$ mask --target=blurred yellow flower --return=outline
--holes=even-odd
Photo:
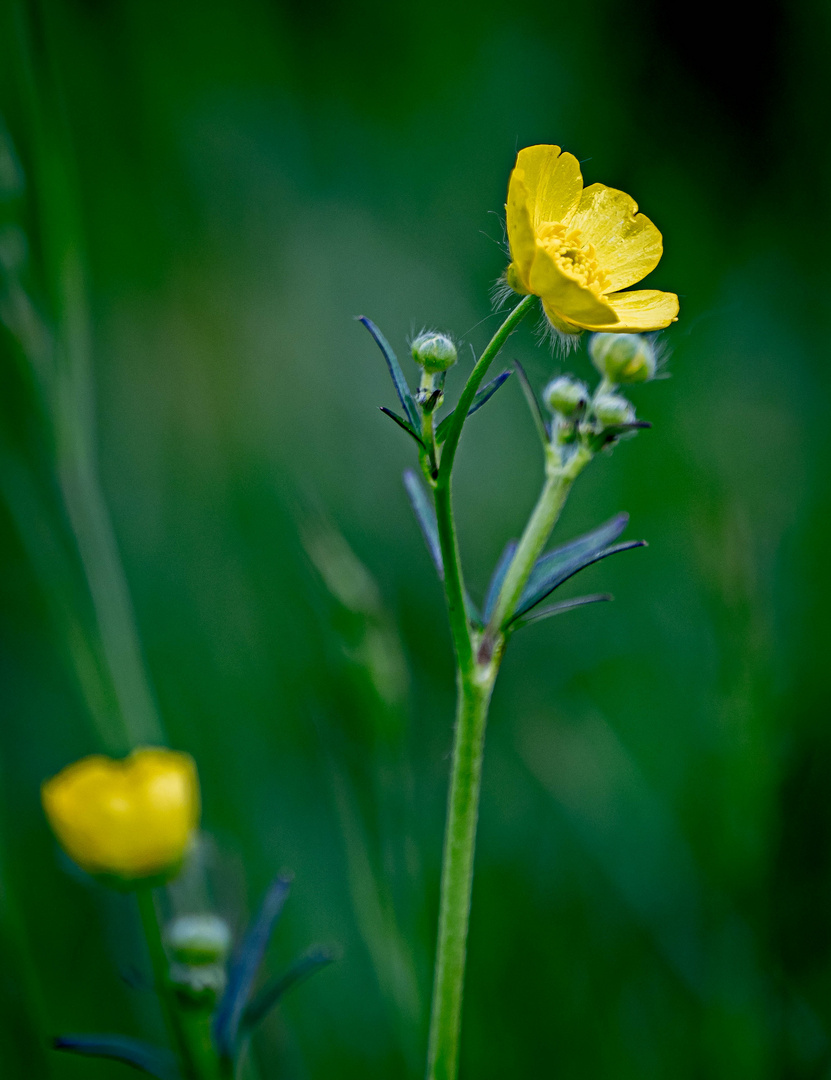
[[[190,756],[160,748],[138,749],[121,762],[99,755],[89,756],[69,766],[42,785],[42,802],[50,823],[62,846],[75,862],[90,873],[111,875],[127,880],[154,876],[172,871],[182,859],[199,820],[200,802],[196,765]]]
[[[650,220],[637,212],[637,205],[627,194],[599,183],[584,188],[579,163],[573,155],[561,152],[559,146],[539,145],[520,150],[510,180],[506,207],[508,236],[512,261],[507,272],[508,284],[518,293],[539,295],[549,321],[560,332],[575,334],[582,330],[632,332],[661,329],[677,319],[679,301],[675,294],[652,290],[620,292],[643,278],[659,263],[662,253],[662,235]]]

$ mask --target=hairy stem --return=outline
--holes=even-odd
[[[500,633],[513,613],[534,566],[545,546],[558,519],[574,481],[592,458],[592,452],[580,445],[566,464],[561,466],[553,453],[549,451],[546,470],[546,481],[534,510],[522,536],[500,590],[488,630],[488,637],[494,638]]]
[[[481,355],[467,381],[451,419],[448,433],[443,446],[439,474],[448,478],[451,473],[462,428],[476,393],[489,367],[509,337],[525,316],[537,302],[537,297],[532,294],[523,298],[501,325]]]
[[[444,586],[449,620],[459,677],[470,677],[474,664],[473,650],[466,609],[464,584],[452,505],[450,479],[449,474],[444,475],[440,473],[434,492],[438,530],[444,569]]]
[[[496,671],[490,667],[486,672],[459,679],[457,712],[443,859],[438,937],[429,1038],[427,1080],[455,1080],[458,1068],[459,1037],[480,788],[487,713]]]
[[[460,1025],[484,741],[488,709],[499,660],[478,665],[465,600],[465,590],[452,505],[451,475],[462,428],[472,401],[488,369],[512,332],[536,302],[536,296],[527,296],[515,307],[486,347],[468,379],[455,410],[441,454],[441,461],[433,488],[444,573],[444,585],[457,669],[457,710],[442,869],[439,922],[429,1040],[427,1074],[429,1080],[454,1080],[457,1074]]]

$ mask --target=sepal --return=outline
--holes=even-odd
[[[590,447],[595,452],[611,446],[621,437],[639,430],[652,428],[651,422],[644,420],[637,419],[629,423],[614,425],[604,428],[598,433],[587,436]]]

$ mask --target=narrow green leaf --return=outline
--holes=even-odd
[[[403,477],[403,482],[426,544],[440,579],[444,580],[444,569],[435,511],[421,483],[415,473],[411,470],[406,470]]]
[[[612,601],[614,597],[610,594],[593,594],[559,602],[541,609],[536,609],[522,617],[517,618],[511,625],[512,630],[516,630],[531,624],[580,607],[595,603]]]
[[[520,605],[543,585],[552,572],[572,561],[591,556],[615,541],[625,529],[629,519],[628,514],[622,512],[590,532],[583,535],[542,555],[535,564],[520,600]]]
[[[386,407],[380,406],[380,411],[389,417],[405,431],[424,449],[426,448],[422,439],[418,433],[408,421],[404,419],[394,412]]]
[[[242,1031],[247,1034],[262,1021],[271,1009],[276,1006],[286,992],[335,960],[335,952],[318,947],[311,950],[297,961],[288,971],[268,982],[248,1006],[243,1015],[241,1026]]]
[[[53,1044],[55,1049],[64,1051],[87,1057],[115,1060],[160,1080],[182,1080],[174,1056],[168,1051],[125,1036],[105,1034],[93,1034],[89,1035],[66,1035],[55,1038]]]
[[[360,316],[356,318],[368,329],[386,360],[393,383],[403,408],[413,427],[417,430],[420,425],[420,415],[414,399],[395,354],[385,337],[378,328],[368,317]]]
[[[416,518],[440,580],[444,581],[444,569],[435,510],[418,477],[412,470],[406,470],[403,476],[403,481]],[[476,607],[466,591],[464,598],[467,617],[478,628],[482,628],[482,620]]]
[[[507,625],[509,625],[534,607],[568,579],[587,567],[612,555],[630,549],[647,546],[645,541],[631,541],[588,552],[584,552],[565,559],[552,560],[548,565],[547,572],[537,574],[534,589],[527,586],[521,597],[516,610]],[[536,564],[538,568],[542,560]],[[559,554],[555,551],[552,556]]]
[[[505,547],[495,568],[486,595],[483,612],[483,618],[486,623],[490,620],[501,588],[517,547],[517,541],[511,540]]]
[[[550,437],[540,403],[520,362],[514,359],[514,367],[540,438],[545,447],[550,441]]]
[[[222,998],[214,1020],[214,1033],[216,1044],[221,1056],[227,1060],[233,1059],[241,1022],[259,969],[275,923],[281,912],[290,888],[290,878],[281,875],[276,878],[268,890],[259,911],[246,933],[236,957],[229,970],[227,988]]]
[[[466,416],[470,416],[483,406],[500,388],[511,375],[511,370],[506,370],[489,382],[477,392]],[[449,428],[449,423],[455,411],[454,409],[438,424],[435,434],[437,444],[441,444],[446,438]]]

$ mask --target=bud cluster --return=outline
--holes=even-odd
[[[543,393],[544,402],[554,416],[551,428],[551,443],[563,445],[583,439],[596,446],[609,445],[624,431],[637,423],[636,412],[630,401],[615,390],[617,386],[647,381],[654,377],[656,369],[655,349],[650,340],[638,334],[593,334],[589,347],[591,359],[602,377],[600,385],[593,396],[585,382],[568,375],[557,376],[546,387]]]

